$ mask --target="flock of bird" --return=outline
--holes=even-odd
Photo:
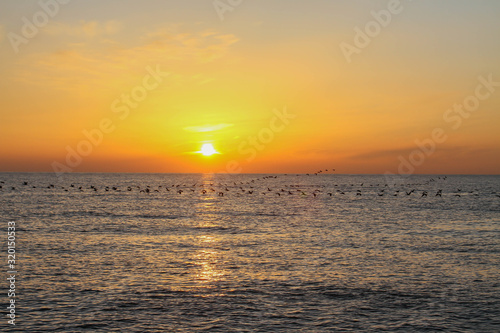
[[[329,184],[328,189],[326,185],[311,185],[311,181],[306,184],[287,184],[277,188],[273,188],[264,182],[269,179],[276,179],[282,176],[274,175],[263,176],[244,182],[218,183],[211,181],[205,181],[200,184],[196,183],[191,185],[181,184],[150,186],[126,186],[122,187],[114,186],[104,186],[100,188],[94,185],[87,186],[71,184],[67,187],[51,184],[39,187],[50,189],[61,189],[66,192],[83,192],[87,191],[98,192],[135,192],[149,194],[164,192],[180,195],[191,193],[197,193],[201,195],[215,195],[221,197],[233,194],[237,196],[248,195],[261,195],[290,196],[295,195],[316,197],[321,196],[344,196],[349,195],[359,197],[364,195],[391,196],[417,196],[421,198],[430,196],[441,197],[445,194],[449,196],[461,197],[465,195],[479,196],[479,189],[465,191],[459,188],[448,193],[443,193],[443,189],[425,190],[421,187],[437,181],[433,177],[420,184],[363,184]],[[14,186],[6,186],[4,181],[0,181],[0,192],[19,190]],[[298,174],[295,176],[316,176],[330,170],[326,169],[310,174]],[[24,180],[19,186],[24,187],[38,188]],[[446,181],[448,176],[438,177],[438,181]],[[500,194],[492,190],[491,194],[500,198]],[[288,173],[283,176],[288,177]]]

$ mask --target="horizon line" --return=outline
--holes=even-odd
[[[269,174],[278,175],[312,175],[316,176],[320,175],[335,175],[358,176],[366,175],[367,176],[373,175],[374,176],[397,176],[401,177],[418,176],[500,176],[500,173],[496,174],[491,174],[473,173],[469,174],[451,173],[422,173],[400,174],[364,173],[318,173],[317,175],[313,172],[306,173],[296,172],[284,172],[280,173],[272,172],[264,173],[260,172],[254,173],[250,172],[246,173],[211,172],[115,172],[102,171],[98,172],[74,172],[64,173],[64,175],[79,174],[154,174],[177,175],[198,175],[203,174],[226,175],[271,175]],[[0,171],[0,174],[6,173],[31,174],[55,174],[57,173],[46,171]]]

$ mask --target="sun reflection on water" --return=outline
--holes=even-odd
[[[201,194],[195,208],[197,216],[197,226],[200,230],[206,230],[203,234],[196,236],[194,240],[197,250],[194,256],[194,260],[198,268],[194,278],[197,285],[203,288],[216,288],[216,283],[226,278],[226,272],[224,268],[224,256],[220,249],[221,248],[222,236],[211,233],[213,228],[217,228],[220,222],[217,217],[217,213],[219,209],[217,202],[217,198],[211,195],[205,195]],[[213,174],[202,174],[202,180],[203,188],[209,190],[214,184],[214,179]]]
[[[218,267],[222,264],[221,261],[221,253],[217,251],[210,249],[204,249],[197,252],[196,259],[200,268],[200,269],[196,277],[199,282],[206,283],[212,283],[220,280],[226,274]]]

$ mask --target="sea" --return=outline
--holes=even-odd
[[[500,176],[414,175],[395,178],[377,175],[339,175],[325,173],[315,174],[68,174],[59,178],[50,173],[0,173],[0,217],[3,288],[0,332],[40,332],[500,332]],[[8,268],[8,223],[15,226],[15,265]],[[12,298],[15,302],[15,325],[9,322],[9,307]],[[10,279],[15,274],[15,296],[9,297]]]

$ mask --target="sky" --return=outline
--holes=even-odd
[[[105,0],[0,1],[0,172],[54,172],[59,175],[70,172],[152,172],[307,173],[326,169],[345,174],[500,174],[500,2],[496,0],[391,0],[387,1],[267,0]]]

